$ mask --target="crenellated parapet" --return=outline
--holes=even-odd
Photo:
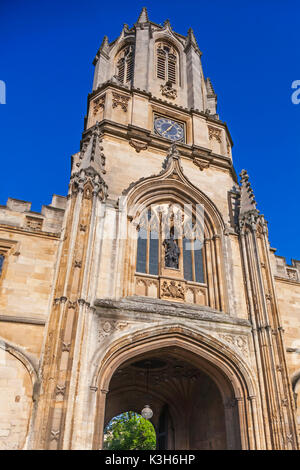
[[[64,196],[53,195],[51,204],[42,206],[41,212],[36,212],[31,210],[31,202],[19,200],[12,198],[8,198],[6,206],[0,206],[0,226],[6,226],[9,228],[13,228],[28,232],[41,232],[55,234],[59,234],[61,230],[66,206],[67,198]]]
[[[286,263],[286,258],[281,256],[275,255],[275,259],[276,263],[275,266],[276,269],[274,273],[275,276],[285,280],[287,281],[296,282],[300,283],[300,261],[292,259],[290,264]],[[275,250],[271,251],[275,252]]]

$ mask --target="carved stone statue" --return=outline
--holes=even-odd
[[[173,268],[178,269],[179,267],[179,260],[180,250],[175,239],[174,238],[174,234],[170,233],[170,238],[164,240],[163,245],[165,249],[165,267],[168,268]]]

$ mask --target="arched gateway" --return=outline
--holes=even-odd
[[[93,448],[102,448],[103,430],[112,417],[128,409],[138,412],[149,402],[154,413],[152,420],[156,430],[158,439],[158,448],[173,449],[254,449],[260,446],[257,431],[254,384],[249,369],[241,357],[237,356],[223,343],[198,331],[179,325],[170,324],[165,326],[138,331],[133,335],[125,336],[113,343],[100,362],[101,366],[95,373],[93,380],[93,387],[97,394]]]

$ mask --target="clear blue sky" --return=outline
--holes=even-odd
[[[300,259],[299,231],[300,227],[299,208],[300,106],[291,103],[291,85],[294,80],[300,80],[300,58],[299,35],[300,2],[279,0],[233,1],[184,1],[174,0],[138,2],[87,0],[1,0],[0,7],[1,20],[0,39],[0,79],[7,83],[7,105],[0,105],[1,165],[0,204],[5,204],[8,197],[32,201],[32,210],[40,211],[41,205],[50,203],[52,193],[66,195],[70,171],[70,155],[78,151],[86,108],[87,94],[91,91],[93,74],[92,61],[105,34],[113,41],[120,33],[123,23],[131,25],[136,21],[142,6],[147,5],[150,19],[161,24],[167,17],[175,31],[186,34],[189,27],[193,28],[203,55],[204,74],[210,77],[218,97],[220,118],[227,122],[235,144],[233,153],[235,168],[238,173],[244,168],[248,170],[259,208],[269,222],[271,244],[278,249],[277,254],[291,258]]]

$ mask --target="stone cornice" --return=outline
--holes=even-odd
[[[46,232],[35,230],[31,230],[27,228],[18,227],[10,225],[0,224],[0,230],[8,232],[19,233],[25,235],[27,235],[42,238],[48,238],[56,240],[60,240],[60,233],[56,233]]]
[[[290,279],[281,277],[277,275],[274,276],[274,277],[276,281],[279,281],[287,284],[292,285],[299,287],[300,287],[300,282],[298,281],[297,281]]]
[[[103,299],[97,299],[94,303],[97,311],[110,310],[113,312],[124,313],[129,315],[136,314],[156,314],[162,317],[173,317],[190,319],[202,321],[209,321],[219,323],[229,324],[238,326],[252,328],[249,320],[236,318],[212,309],[212,308],[204,306],[196,306],[183,303],[166,301],[158,299],[154,299],[143,297],[138,297],[134,296],[119,300]]]
[[[146,97],[153,103],[162,104],[167,106],[180,112],[191,116],[195,115],[203,117],[209,122],[215,125],[218,125],[224,128],[231,144],[233,147],[233,143],[231,135],[228,129],[227,123],[222,121],[218,119],[215,119],[208,114],[196,109],[192,108],[189,109],[175,104],[167,100],[160,99],[153,96],[151,92],[137,88],[130,88],[108,81],[99,86],[98,88],[88,95],[88,107],[90,101],[99,94],[108,88],[114,88],[119,90],[130,95],[134,94]]]
[[[129,141],[133,138],[137,138],[141,141],[147,143],[148,146],[166,153],[170,146],[170,142],[158,135],[154,134],[147,130],[130,125],[128,126],[105,119],[98,124],[100,129],[104,136],[109,135],[115,136]],[[178,143],[177,146],[181,156],[189,158],[193,160],[199,158],[200,158],[206,161],[212,166],[228,170],[230,172],[233,179],[236,183],[238,182],[236,173],[232,164],[232,160],[228,157],[212,153],[211,149],[206,148],[194,145],[189,145],[182,143]],[[85,131],[82,136],[82,141],[90,133],[93,128],[93,126]]]
[[[40,319],[42,318],[27,317],[4,315],[0,314],[0,322],[7,322],[27,324],[42,326],[46,325],[46,320]]]

